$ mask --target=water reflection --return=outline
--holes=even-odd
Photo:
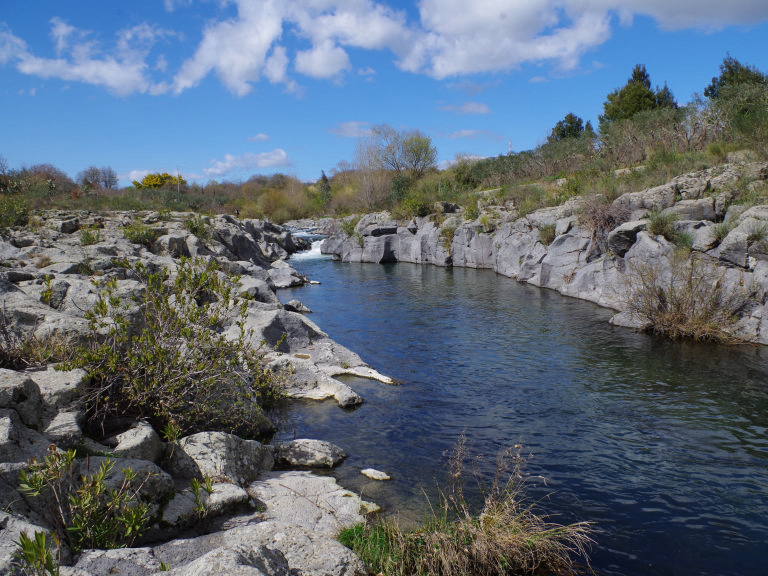
[[[465,430],[471,445],[485,457],[489,469],[497,450],[522,442],[533,453],[528,472],[545,477],[548,484],[535,486],[532,496],[563,521],[595,520],[603,532],[593,556],[601,574],[762,574],[767,553],[768,479],[765,462],[768,452],[768,353],[762,348],[673,343],[607,325],[611,312],[482,271],[405,265],[364,265],[305,260],[304,271],[324,284],[285,292],[282,299],[299,298],[315,312],[312,318],[336,340],[356,351],[380,371],[404,382],[397,388],[355,378],[350,384],[368,401],[355,411],[343,411],[332,402],[299,402],[291,410],[293,425],[284,435],[327,439],[344,447],[352,455],[335,473],[342,483],[418,521],[424,514],[424,493],[434,495],[434,478],[443,478],[443,456]],[[379,468],[394,476],[390,483],[371,482],[358,473],[365,467]]]

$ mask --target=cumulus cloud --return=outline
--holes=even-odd
[[[205,24],[200,42],[172,76],[155,83],[148,78],[149,70],[162,74],[167,63],[156,55],[149,66],[149,50],[159,37],[171,35],[146,23],[119,31],[114,50],[101,49],[97,33],[79,29],[59,18],[52,19],[50,34],[56,58],[46,58],[33,54],[25,43],[0,22],[0,64],[11,62],[24,73],[102,85],[117,94],[182,92],[198,85],[207,76],[214,73],[226,88],[239,97],[248,94],[260,80],[283,84],[290,93],[302,90],[293,75],[335,80],[354,70],[366,75],[373,71],[363,62],[355,62],[362,50],[390,52],[401,70],[443,79],[476,73],[513,70],[525,63],[547,63],[566,71],[577,68],[584,54],[608,40],[617,21],[630,26],[635,15],[651,16],[663,29],[703,28],[714,29],[736,24],[751,25],[768,19],[768,3],[764,0],[528,0],[419,0],[416,14],[392,8],[386,0],[218,0],[221,5],[234,6],[234,12]],[[162,0],[169,12],[189,5],[192,0]]]
[[[269,136],[263,133],[259,133],[247,138],[246,140],[251,141],[258,142],[265,141],[269,140]]]
[[[150,170],[130,170],[127,175],[119,175],[120,180],[136,181],[141,182],[143,178],[153,172]]]
[[[254,153],[246,153],[240,156],[236,156],[229,154],[225,154],[224,160],[213,160],[210,167],[203,169],[205,176],[209,177],[219,177],[242,170],[248,170],[273,167],[279,167],[290,166],[291,162],[287,153],[281,149],[276,149],[270,152],[256,154]]]
[[[491,110],[486,104],[475,102],[467,102],[461,105],[444,105],[437,108],[442,111],[446,111],[461,114],[489,114]]]
[[[356,138],[370,136],[372,132],[372,127],[370,123],[357,121],[351,121],[347,122],[341,123],[329,129],[329,132],[340,137],[351,138]]]

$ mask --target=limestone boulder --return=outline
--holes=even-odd
[[[658,210],[662,210],[671,206],[675,203],[675,198],[678,190],[674,184],[665,184],[638,192],[625,193],[614,201],[614,203],[625,207],[631,211],[646,210],[651,211]]]
[[[81,368],[68,371],[57,370],[55,365],[51,364],[43,368],[30,369],[25,372],[39,387],[44,410],[49,414],[54,414],[61,409],[66,409],[72,406],[80,396],[83,386],[87,384],[88,380],[87,372]]]
[[[663,210],[662,214],[675,214],[680,220],[697,221],[705,220],[713,222],[716,218],[715,199],[710,197],[708,198],[702,198],[694,200],[682,200],[676,203],[672,206]]]
[[[147,460],[155,463],[159,463],[165,452],[165,445],[151,425],[145,422],[139,422],[126,431],[116,436],[117,444],[113,450],[125,458]]]
[[[292,441],[276,445],[275,456],[275,463],[279,465],[298,466],[320,468],[332,468],[341,463],[347,456],[343,449],[329,442],[311,439],[297,439]]]
[[[608,247],[615,256],[622,257],[633,246],[637,239],[637,233],[648,228],[649,221],[648,219],[635,220],[637,221],[626,222],[620,225],[609,233],[607,239]]]
[[[110,472],[105,479],[105,483],[108,489],[118,490],[125,480],[124,469],[132,470],[137,474],[133,486],[140,486],[139,493],[144,499],[157,504],[175,491],[175,486],[173,478],[151,461],[126,458],[109,458],[101,456],[90,456],[89,458],[77,460],[80,468],[80,475],[92,475],[98,472],[102,463],[108,460],[113,464]]]
[[[254,481],[262,472],[273,469],[274,463],[273,451],[271,447],[266,446],[255,440],[244,440],[234,435],[222,432],[202,432],[181,439],[174,450],[181,452],[194,461],[201,475],[209,475],[212,479],[241,485]],[[173,461],[168,467],[173,474],[174,468]]]
[[[6,369],[0,369],[0,408],[15,410],[23,423],[28,427],[38,428],[42,425],[43,408],[40,390],[37,384],[26,374]]]
[[[24,425],[17,412],[12,409],[0,409],[0,462],[7,463],[24,463],[33,457],[37,459],[43,458],[50,443],[46,437]]]
[[[61,411],[49,422],[44,431],[44,435],[54,444],[59,448],[64,450],[76,447],[82,438],[83,434],[80,424],[82,416],[79,412],[65,411]]]

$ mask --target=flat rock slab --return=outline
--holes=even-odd
[[[361,474],[369,478],[374,480],[383,481],[390,480],[392,476],[390,476],[384,472],[369,468],[361,470]]]

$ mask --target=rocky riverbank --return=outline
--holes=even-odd
[[[322,252],[345,262],[402,262],[489,269],[519,281],[555,290],[565,295],[586,300],[617,311],[611,323],[636,328],[648,328],[648,321],[629,312],[628,297],[636,287],[638,274],[650,269],[663,285],[675,275],[675,243],[651,230],[651,217],[667,217],[672,233],[687,239],[689,252],[696,257],[696,280],[702,277],[708,289],[740,294],[744,301],[737,310],[740,319],[733,329],[738,338],[768,345],[768,311],[766,304],[768,278],[768,162],[735,162],[677,177],[662,185],[621,195],[610,204],[624,215],[620,224],[603,229],[584,220],[586,207],[599,201],[598,197],[574,196],[561,205],[521,215],[513,202],[505,202],[496,190],[485,192],[478,202],[479,214],[475,220],[464,219],[464,207],[443,202],[436,204],[434,214],[404,222],[393,219],[387,212],[362,215],[350,235],[338,224],[325,226],[330,236],[322,243]]]
[[[0,526],[0,575],[9,573],[20,532],[51,531],[41,500],[18,491],[19,474],[33,457],[39,462],[53,450],[77,449],[73,476],[93,474],[107,457],[117,463],[105,481],[109,487],[121,485],[124,467],[134,470],[141,481],[140,497],[151,505],[152,527],[135,548],[86,552],[74,558],[64,548],[62,573],[80,576],[107,574],[254,574],[349,575],[365,573],[362,563],[333,538],[340,529],[358,523],[376,506],[339,487],[332,478],[314,476],[306,469],[335,467],[345,456],[343,449],[318,440],[296,440],[276,446],[220,432],[201,431],[167,444],[147,422],[121,422],[99,443],[83,434],[84,415],[77,400],[88,375],[83,370],[59,371],[50,365],[20,370],[0,369]],[[370,368],[358,355],[332,341],[317,325],[296,310],[304,309],[298,301],[284,307],[277,299],[275,289],[302,285],[309,281],[286,262],[289,254],[309,247],[307,242],[268,222],[240,220],[227,216],[203,219],[189,213],[133,213],[98,214],[55,211],[36,214],[27,227],[7,231],[0,243],[0,326],[5,347],[21,339],[53,342],[72,349],[92,334],[85,316],[108,281],[113,283],[116,296],[129,299],[142,294],[144,286],[133,268],[139,262],[149,270],[174,270],[180,257],[215,259],[224,273],[240,275],[240,292],[248,297],[245,329],[253,331],[254,342],[263,341],[269,366],[285,373],[287,396],[302,398],[335,398],[341,407],[359,404],[363,399],[334,376],[348,373],[389,383],[389,379]],[[196,494],[191,481],[212,478],[212,491]],[[266,419],[254,425],[254,431],[268,432],[272,424]]]

